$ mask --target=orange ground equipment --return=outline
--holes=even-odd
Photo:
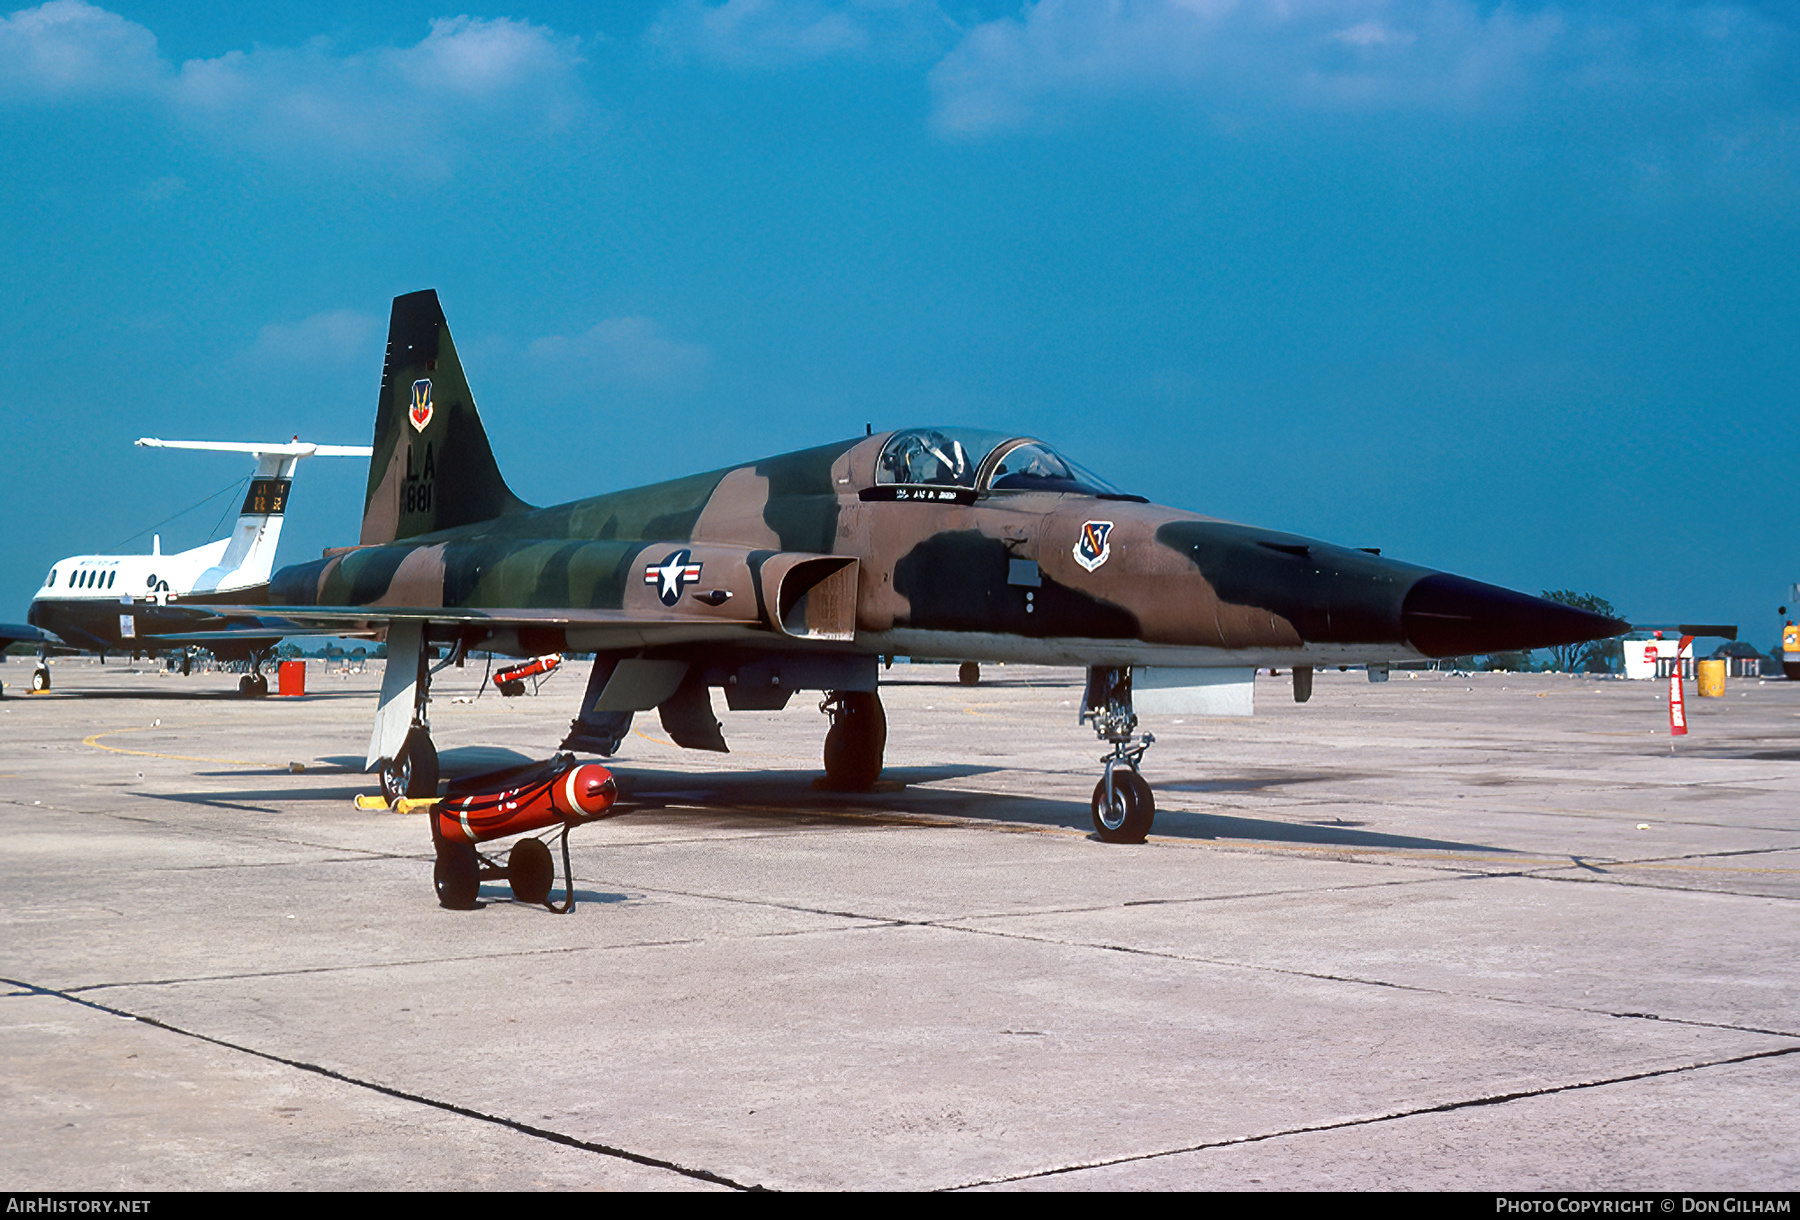
[[[566,753],[549,761],[468,779],[453,785],[449,794],[431,808],[431,829],[437,852],[434,880],[440,903],[450,909],[473,909],[482,879],[505,879],[519,901],[544,905],[561,914],[572,910],[575,904],[567,836],[575,826],[616,815],[617,783],[609,770],[598,764],[578,764]],[[547,900],[554,881],[554,862],[543,838],[523,838],[513,845],[503,865],[477,851],[476,844],[559,826],[566,898],[560,906]]]
[[[296,697],[305,695],[306,662],[302,660],[282,660],[278,666],[278,681],[277,694],[281,697]]]
[[[492,680],[503,696],[512,697],[524,694],[526,680],[548,675],[560,667],[563,659],[560,654],[548,654],[533,658],[523,663],[505,668],[494,674]]]

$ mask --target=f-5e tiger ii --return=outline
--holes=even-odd
[[[276,573],[265,613],[326,627],[385,630],[389,660],[366,760],[392,795],[436,795],[438,774],[428,714],[432,670],[476,648],[521,656],[568,650],[597,654],[583,700],[562,749],[613,754],[636,713],[656,710],[673,741],[688,749],[726,750],[710,691],[721,688],[728,710],[782,708],[797,690],[825,691],[825,775],[842,788],[868,787],[880,773],[887,728],[879,694],[879,658],[896,654],[1085,667],[1088,677],[1082,715],[1109,747],[1092,801],[1095,831],[1105,841],[1141,841],[1151,827],[1155,800],[1139,769],[1150,736],[1138,736],[1138,710],[1248,712],[1256,667],[1293,669],[1297,699],[1307,697],[1313,667],[1389,662],[1551,646],[1620,634],[1627,623],[1363,551],[1163,507],[1121,491],[1032,436],[942,426],[877,433],[553,507],[535,508],[516,497],[500,474],[434,290],[394,300],[359,545]]]

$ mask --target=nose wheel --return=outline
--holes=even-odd
[[[1145,841],[1154,819],[1155,807],[1150,785],[1134,770],[1109,767],[1108,774],[1097,784],[1092,797],[1092,816],[1095,833],[1104,841],[1114,843],[1141,843]]]
[[[1151,734],[1136,735],[1137,719],[1132,707],[1131,675],[1129,667],[1091,667],[1080,722],[1091,721],[1098,737],[1112,748],[1102,757],[1103,775],[1092,796],[1092,818],[1096,836],[1108,843],[1144,843],[1155,818],[1155,801],[1150,787],[1138,770],[1143,756],[1155,739]]]

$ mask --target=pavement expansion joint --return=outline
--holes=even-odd
[[[1077,1163],[1020,1174],[966,1183],[944,1189],[954,1191],[1001,1185],[1120,1165],[1144,1162],[1179,1155],[1296,1136],[1368,1126],[1425,1115],[1447,1113],[1608,1086],[1799,1054],[1800,1046],[1768,1050],[1621,1075],[1482,1096],[1328,1123],[1314,1124],[1083,1163]]]
[[[1687,886],[1649,881],[1616,879],[1610,876],[1593,877],[1585,876],[1559,876],[1556,869],[1544,869],[1521,875],[1537,880],[1568,884],[1601,885],[1679,893],[1700,894],[1789,902],[1798,900],[1795,895],[1740,891],[1692,885]],[[1571,866],[1562,866],[1563,871]]]
[[[27,989],[20,994],[51,997],[178,1035],[395,1098],[502,1127],[534,1138],[674,1173],[741,1191],[760,1191],[767,1188],[737,1181],[711,1171],[609,1145],[583,1139],[453,1103],[355,1077],[324,1066],[282,1056],[194,1031],[63,991],[12,979],[0,979],[0,984]]]
[[[72,996],[93,991],[138,987],[173,986],[264,978],[292,977],[437,965],[634,949],[673,947],[707,943],[701,938],[672,938],[596,945],[580,945],[434,958],[360,962],[279,970],[242,972],[214,975],[93,983],[68,987],[57,993]]]
[[[1613,1018],[1636,1018],[1694,1027],[1716,1029],[1800,1040],[1800,1031],[1779,1030],[1655,1014],[1612,1011],[1571,1004],[1562,1004],[1380,979],[1225,959],[1207,958],[1136,946],[1029,935],[991,928],[981,928],[945,921],[918,921],[915,925],[1072,948],[1076,947],[1215,967],[1362,986],[1377,987],[1437,996],[1534,1009],[1580,1013]]]

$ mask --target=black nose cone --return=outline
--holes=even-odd
[[[1407,593],[1401,610],[1405,639],[1426,656],[1443,657],[1552,647],[1619,635],[1631,628],[1628,623],[1580,609],[1449,574],[1439,573],[1420,578]]]

